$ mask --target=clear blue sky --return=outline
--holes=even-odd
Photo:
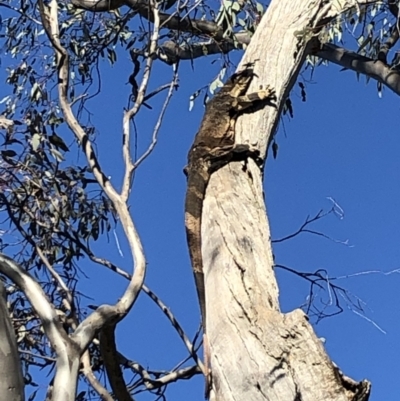
[[[345,212],[342,220],[332,215],[312,227],[338,240],[349,240],[350,247],[307,234],[273,247],[277,263],[308,273],[325,268],[331,277],[343,276],[372,271],[377,272],[341,280],[337,283],[365,301],[366,317],[376,323],[386,334],[369,321],[350,311],[342,300],[345,313],[322,321],[315,327],[318,335],[325,338],[328,353],[346,374],[358,380],[366,378],[373,382],[371,401],[398,401],[399,384],[400,278],[396,273],[387,276],[383,273],[400,268],[400,136],[396,119],[399,113],[399,98],[385,89],[382,100],[378,98],[375,81],[366,86],[364,77],[358,83],[355,74],[333,66],[318,68],[307,88],[307,102],[302,103],[297,87],[291,95],[294,106],[294,119],[284,118],[277,135],[279,150],[277,161],[269,157],[265,171],[265,192],[273,238],[279,238],[297,230],[307,216],[332,206],[326,197],[333,197]],[[147,283],[171,309],[190,337],[194,335],[200,322],[198,305],[186,243],[183,218],[183,207],[186,182],[182,169],[203,112],[202,101],[198,101],[193,111],[189,112],[189,95],[206,84],[218,73],[218,63],[212,64],[212,58],[195,61],[193,72],[189,62],[181,64],[179,90],[175,95],[164,122],[156,149],[140,168],[135,178],[131,209],[148,258]],[[127,357],[155,370],[168,370],[187,356],[186,349],[165,317],[146,295],[142,294],[130,315],[118,328],[117,335],[119,348]],[[122,55],[123,63],[112,68],[104,68],[106,74],[102,78],[103,93],[91,102],[94,122],[99,130],[97,146],[104,171],[117,184],[121,182],[121,120],[129,89],[126,84],[131,68],[127,55]],[[81,290],[94,299],[87,302],[97,304],[116,302],[126,285],[126,281],[101,267],[82,264],[88,278],[82,277]],[[282,311],[287,312],[303,304],[308,294],[308,285],[301,279],[278,269]],[[129,251],[122,233],[117,230],[124,257],[119,256],[114,236],[99,241],[95,246],[100,256],[107,257],[130,272],[131,265]],[[199,377],[169,386],[168,400],[203,400],[203,377]],[[151,102],[155,110],[143,109],[137,121],[141,148],[145,148],[149,140],[160,100]],[[157,77],[151,88],[170,80],[166,67],[157,67]]]

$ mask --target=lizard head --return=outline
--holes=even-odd
[[[236,73],[231,76],[224,86],[223,89],[225,88],[228,93],[233,97],[237,97],[244,94],[248,88],[252,80],[255,75],[253,68],[249,67]]]

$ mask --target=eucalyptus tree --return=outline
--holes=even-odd
[[[323,59],[364,75],[400,94],[395,48],[399,37],[397,0],[271,0],[268,4],[241,0],[224,1],[218,10],[209,1],[106,0],[26,1],[2,0],[1,42],[5,52],[1,60],[6,84],[2,93],[0,125],[3,138],[0,163],[2,217],[9,227],[3,232],[0,268],[8,299],[1,298],[1,348],[0,372],[16,372],[2,377],[1,399],[23,400],[24,389],[18,358],[22,362],[25,385],[35,385],[34,367],[53,368],[46,399],[60,401],[89,399],[94,391],[103,400],[131,400],[136,392],[149,391],[161,397],[169,384],[201,374],[204,368],[195,343],[191,342],[169,308],[145,285],[146,259],[130,202],[134,174],[155,147],[163,119],[178,86],[180,66],[211,54],[221,59],[223,68],[209,89],[216,90],[230,66],[228,55],[237,51],[243,56],[238,69],[253,62],[256,74],[251,86],[268,85],[276,90],[276,105],[241,116],[236,125],[237,142],[256,144],[264,160],[270,147],[274,155],[277,150],[275,135],[282,112],[291,110],[290,93],[303,67],[316,67]],[[369,381],[357,382],[346,376],[331,362],[304,313],[300,309],[284,315],[280,311],[268,222],[263,196],[261,169],[250,161],[249,165],[252,181],[237,163],[221,169],[211,177],[204,205],[202,250],[206,277],[207,318],[213,382],[212,399],[336,400],[367,401],[371,390]],[[130,313],[141,291],[148,295],[166,315],[187,348],[191,363],[164,373],[134,362],[116,350],[115,328]],[[105,97],[102,101],[110,111],[114,103],[102,93],[102,66],[107,59],[116,72],[128,54],[133,67],[128,79],[130,88],[119,131],[124,168],[120,177],[111,179],[101,160],[108,150],[97,146],[96,133],[100,130],[92,122],[91,99]],[[83,257],[127,279],[123,295],[113,303],[89,308],[78,289]],[[123,229],[131,254],[131,271],[127,272],[96,250],[95,243],[117,225]],[[142,154],[135,153],[135,125],[144,107],[151,107],[156,99],[159,103],[150,143]],[[150,92],[157,64],[162,64],[164,83]],[[76,395],[79,381],[86,380],[91,391]],[[134,385],[128,385],[122,366],[135,377]],[[350,28],[354,44],[343,32]],[[118,97],[124,90],[116,86]],[[9,324],[14,323],[14,339]],[[85,160],[75,161],[80,153]]]

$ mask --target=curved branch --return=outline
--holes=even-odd
[[[129,386],[128,389],[130,391],[135,390],[142,381],[147,390],[153,390],[164,386],[173,382],[175,382],[181,379],[189,379],[195,375],[202,374],[202,370],[196,365],[175,370],[168,372],[149,372],[142,366],[139,363],[128,360],[126,357],[119,353],[118,354],[118,359],[120,363],[126,367],[128,367],[141,376],[141,380],[140,381]],[[151,374],[157,377],[157,379],[152,379]]]
[[[175,329],[182,340],[185,346],[196,363],[199,368],[199,371],[204,371],[204,366],[202,362],[198,356],[194,344],[190,340],[183,329],[181,325],[171,311],[163,301],[144,283],[141,290],[157,305],[167,318]],[[130,280],[131,276],[123,270],[118,267],[107,260],[97,257],[86,247],[80,243],[80,245],[85,252],[92,261],[96,263],[104,266],[115,272],[123,277],[128,280]]]
[[[20,265],[4,254],[0,254],[0,271],[16,284],[25,294],[39,318],[51,345],[57,355],[56,364],[56,370],[53,389],[54,399],[61,401],[70,401],[75,399],[80,351],[71,340],[63,328],[56,311],[52,304],[48,300],[43,290],[37,282]]]
[[[114,401],[113,397],[110,394],[107,390],[99,381],[94,374],[90,362],[90,356],[88,350],[86,350],[81,359],[81,361],[83,366],[82,371],[86,378],[90,384],[100,397],[102,401]]]
[[[113,392],[119,401],[134,401],[130,395],[126,385],[120,365],[120,361],[117,357],[117,350],[115,342],[115,324],[104,327],[100,334],[100,351],[103,358],[104,364],[109,382]]]
[[[400,95],[400,72],[395,69],[393,69],[383,62],[378,60],[373,60],[367,57],[358,54],[352,51],[345,49],[333,44],[323,44],[321,50],[317,51],[316,55],[321,58],[356,72],[370,77],[382,83],[398,95]]]
[[[146,262],[142,245],[138,234],[129,212],[128,206],[121,196],[116,190],[101,168],[89,137],[77,120],[68,101],[69,79],[69,56],[67,50],[61,45],[58,24],[58,10],[56,1],[51,1],[49,6],[45,6],[43,0],[39,0],[39,9],[45,31],[55,51],[58,74],[58,89],[60,106],[67,124],[81,145],[94,176],[99,184],[111,201],[119,217],[130,247],[134,269],[131,280],[121,299],[114,306],[106,305],[101,306],[80,324],[71,338],[75,341],[75,345],[80,352],[84,351],[96,333],[106,324],[111,324],[123,319],[132,307],[138,296],[145,278]]]
[[[0,254],[0,272],[4,274],[20,288],[25,294],[42,323],[44,329],[54,350],[56,351],[57,355],[67,354],[70,341],[60,322],[56,311],[52,304],[49,302],[43,290],[37,282],[31,276],[31,275],[12,259],[4,254]]]

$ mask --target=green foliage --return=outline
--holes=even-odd
[[[223,36],[227,38],[234,38],[237,28],[239,28],[250,33],[254,33],[264,11],[264,8],[262,4],[255,1],[253,2],[249,2],[241,0],[237,1],[227,0],[223,0],[217,15],[216,20],[217,24],[223,28]]]

